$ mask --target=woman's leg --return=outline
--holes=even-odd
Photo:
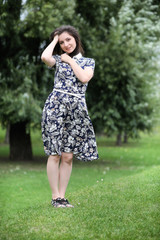
[[[65,193],[70,177],[72,169],[72,165],[73,153],[62,153],[61,157],[61,161],[59,173],[59,193],[61,198],[64,198],[65,197]]]
[[[52,156],[49,156],[47,164],[47,173],[49,182],[52,192],[52,199],[55,199],[61,196],[60,195],[58,188],[59,172],[59,166],[60,156],[56,155],[54,156],[50,155]]]

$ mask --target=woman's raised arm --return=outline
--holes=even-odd
[[[58,35],[56,35],[53,40],[46,48],[43,52],[41,56],[41,60],[48,66],[51,67],[56,64],[54,63],[56,62],[54,58],[52,57],[52,53],[58,41]]]

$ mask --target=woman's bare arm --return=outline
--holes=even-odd
[[[94,72],[92,68],[91,67],[87,67],[84,69],[81,68],[75,61],[75,60],[65,53],[66,54],[62,54],[61,56],[61,60],[69,64],[70,64],[71,68],[73,69],[74,73],[79,80],[83,83],[86,83],[90,81],[90,80],[93,76]]]
[[[54,65],[55,65],[56,62],[52,55],[54,49],[58,41],[58,35],[56,35],[53,40],[46,48],[43,52],[41,56],[41,59],[47,66],[52,67]]]

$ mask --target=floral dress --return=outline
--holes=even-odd
[[[75,158],[82,161],[90,161],[98,159],[98,155],[96,142],[95,135],[92,123],[89,116],[85,99],[85,93],[87,88],[87,84],[84,84],[77,79],[70,65],[66,63],[61,61],[61,57],[58,55],[53,55],[56,61],[55,68],[55,73],[54,86],[53,90],[48,97],[45,103],[42,116],[42,137],[44,145],[44,150],[47,155],[61,155],[62,152],[73,153]],[[91,67],[93,70],[95,66],[95,61],[92,59],[83,57],[80,53],[73,57],[79,66],[83,69],[86,67]]]

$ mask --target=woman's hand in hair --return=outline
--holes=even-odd
[[[41,60],[47,65],[50,67],[53,67],[54,66],[56,62],[52,55],[53,51],[55,47],[58,42],[58,34],[55,34],[53,39],[46,49],[44,50],[41,56]]]
[[[53,42],[54,40],[57,44],[59,36],[58,35],[56,32],[53,39]]]

